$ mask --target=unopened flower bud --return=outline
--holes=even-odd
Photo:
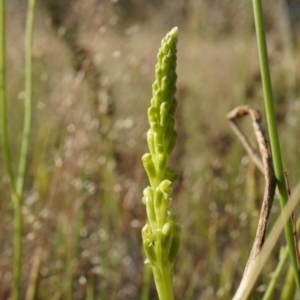
[[[172,191],[172,182],[169,180],[164,180],[160,183],[159,188],[164,195],[165,198],[171,195]]]
[[[154,181],[156,177],[156,172],[154,164],[152,159],[152,155],[149,153],[147,153],[142,156],[142,158],[143,164],[149,178],[150,182]]]
[[[153,156],[154,156],[156,152],[155,153],[155,148],[154,137],[153,130],[150,128],[147,133],[147,141],[150,152],[153,158]]]

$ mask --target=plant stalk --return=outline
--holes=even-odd
[[[6,79],[6,0],[1,0],[0,3],[0,113],[1,131],[1,135],[2,149],[4,158],[4,162],[10,181],[11,188],[14,192],[15,188],[15,184],[10,151],[9,147],[8,128],[7,105]]]
[[[168,267],[166,267],[162,266],[160,270],[157,268],[153,269],[152,267],[155,280],[155,282],[157,290],[159,297],[160,300],[172,300],[174,299],[173,280],[173,275],[170,271]]]
[[[259,56],[262,79],[265,106],[266,110],[268,128],[272,153],[273,157],[274,168],[279,194],[281,209],[283,210],[288,200],[288,195],[285,183],[284,175],[279,142],[275,113],[272,88],[269,68],[267,48],[263,16],[263,10],[261,0],[253,0],[253,6],[255,22]],[[300,296],[300,279],[294,242],[293,231],[291,220],[287,220],[285,227],[285,235],[294,272],[295,279],[299,294]]]
[[[31,122],[32,100],[32,54],[33,32],[34,11],[35,5],[35,0],[29,0],[27,12],[26,34],[25,45],[25,94],[26,94],[25,98],[24,117],[23,132],[21,149],[17,180],[16,191],[18,195],[22,195],[24,189],[25,175],[29,146],[30,136]]]
[[[15,192],[13,189],[14,213],[14,278],[13,299],[17,300],[21,299],[21,285],[22,255],[22,247],[23,225],[22,207],[24,194],[24,188],[25,176],[28,154],[31,123],[32,97],[32,53],[33,31],[34,10],[35,6],[35,0],[29,0],[27,12],[25,48],[25,92],[26,96],[25,98],[24,119],[22,140],[19,165]]]
[[[13,265],[14,263],[13,270],[14,277],[13,286],[13,300],[17,300],[21,299],[21,280],[22,258],[22,244],[23,226],[22,203],[22,199],[15,194],[13,194],[14,210],[14,258]]]
[[[288,258],[289,252],[288,254],[288,249],[286,246],[283,250],[282,248],[279,257],[279,262],[274,272],[273,271],[272,277],[268,285],[266,292],[265,292],[263,297],[262,300],[270,300],[274,299],[274,295],[275,293],[276,287],[284,269],[286,262]]]

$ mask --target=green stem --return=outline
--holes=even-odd
[[[21,299],[21,278],[22,256],[22,235],[23,231],[22,229],[23,225],[22,204],[22,198],[15,195],[13,196],[14,204],[14,265],[13,270],[14,274],[13,293],[13,300],[17,300]]]
[[[262,300],[270,300],[274,299],[274,295],[276,287],[284,269],[284,267],[287,261],[288,257],[288,249],[287,247],[283,249],[281,249],[281,250],[279,262],[277,266],[275,271],[273,272],[271,280],[266,291],[263,296]]]
[[[92,273],[89,277],[88,275],[87,282],[86,299],[87,300],[93,300],[95,299],[94,290],[94,276]]]
[[[143,287],[142,291],[141,300],[148,300],[149,298],[150,283],[151,279],[152,271],[151,272],[151,267],[148,263],[146,266],[145,264],[144,270]]]
[[[280,295],[280,299],[283,300],[287,300],[294,299],[296,287],[294,277],[292,266],[290,265],[287,271],[286,277],[284,283],[283,282],[283,287]]]
[[[25,50],[25,88],[26,96],[25,100],[24,119],[23,132],[19,166],[15,192],[13,189],[14,211],[14,282],[13,299],[17,300],[21,299],[21,280],[22,258],[22,247],[23,225],[22,207],[25,175],[29,145],[29,140],[31,124],[32,91],[32,44],[34,11],[35,5],[35,0],[30,0],[28,4],[26,29]]]
[[[275,176],[276,176],[279,194],[281,209],[287,204],[288,196],[285,183],[280,148],[278,135],[276,122],[272,88],[269,69],[267,49],[263,16],[263,12],[261,0],[253,0],[253,5],[255,21],[259,55],[262,80],[268,127],[272,152],[274,163]],[[293,231],[291,220],[288,220],[285,226],[285,235],[294,272],[295,280],[300,295],[300,279],[294,242]]]
[[[160,268],[156,267],[152,267],[156,286],[159,297],[160,300],[174,300],[173,282],[172,281],[173,277],[168,267],[161,264]]]
[[[6,0],[1,0],[0,3],[0,64],[0,100],[1,108],[0,113],[2,137],[2,143],[4,162],[10,180],[11,194],[12,200],[14,204],[14,254],[13,271],[14,275],[13,286],[13,299],[20,299],[21,284],[22,244],[22,220],[21,199],[16,195],[15,188],[15,184],[11,157],[11,153],[9,148],[8,127],[7,104],[6,81]]]
[[[27,14],[26,32],[25,47],[25,90],[26,98],[25,96],[24,120],[22,142],[20,156],[16,189],[17,195],[22,195],[24,189],[25,175],[29,145],[30,134],[31,122],[32,98],[32,54],[33,32],[33,24],[34,16],[35,0],[29,0]]]
[[[0,3],[0,106],[1,104],[0,111],[1,133],[2,146],[5,166],[8,173],[12,190],[14,191],[15,187],[13,171],[11,160],[11,153],[9,148],[8,129],[7,104],[6,81],[6,0],[1,0]]]

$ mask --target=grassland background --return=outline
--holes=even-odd
[[[22,283],[24,296],[32,273],[36,271],[37,299],[140,299],[143,289],[144,269],[140,230],[146,222],[145,209],[141,201],[142,191],[148,184],[140,159],[147,150],[145,134],[148,127],[146,113],[150,100],[157,52],[162,38],[173,26],[178,26],[180,32],[178,48],[178,92],[177,129],[179,136],[171,164],[181,175],[174,188],[173,208],[178,213],[182,231],[181,245],[175,269],[175,292],[177,299],[231,299],[238,284],[251,247],[264,187],[263,178],[249,160],[226,121],[226,113],[237,105],[248,104],[264,111],[251,1],[233,0],[182,1],[100,0],[42,0],[37,3],[34,36],[34,115],[24,209],[24,255]],[[300,177],[300,137],[299,114],[300,42],[299,1],[265,0],[264,4],[272,78],[284,165],[293,188]],[[7,7],[9,131],[15,167],[18,159],[23,119],[24,81],[24,34],[27,1],[9,0]],[[9,299],[12,277],[13,223],[13,205],[10,201],[8,180],[1,155],[0,166],[0,299]],[[285,244],[283,236],[264,269],[256,294],[261,295],[278,260],[280,246]],[[279,214],[279,202],[275,200],[270,222]],[[156,292],[152,281],[149,299],[156,299]],[[250,122],[244,126],[251,135]]]

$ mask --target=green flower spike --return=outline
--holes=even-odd
[[[157,57],[158,61],[155,68],[155,81],[152,86],[153,94],[151,101],[151,105],[148,111],[148,119],[150,126],[147,135],[147,141],[150,153],[144,154],[142,158],[143,164],[149,178],[150,184],[144,191],[143,203],[146,205],[146,209],[148,220],[142,231],[143,246],[147,257],[146,262],[151,265],[159,297],[160,300],[174,300],[173,283],[173,275],[174,265],[180,242],[180,227],[177,223],[177,216],[170,209],[171,202],[172,184],[178,177],[177,173],[172,169],[167,167],[168,161],[177,139],[177,134],[174,128],[175,122],[174,116],[177,105],[177,101],[175,97],[177,76],[176,71],[176,67],[178,32],[178,28],[174,27],[162,41]]]

